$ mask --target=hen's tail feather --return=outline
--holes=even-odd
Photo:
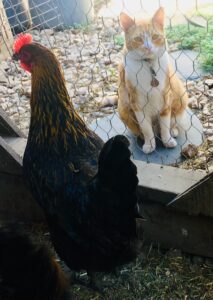
[[[137,173],[137,169],[134,163],[130,160],[131,153],[129,149],[129,141],[125,136],[121,135],[117,135],[117,136],[110,138],[105,144],[99,156],[99,162],[98,175],[103,185],[107,187],[125,194],[126,192],[130,193],[136,190],[138,183]]]
[[[0,299],[5,300],[25,299],[38,300],[67,300],[71,298],[68,290],[68,281],[55,259],[53,254],[47,245],[33,241],[29,235],[19,228],[17,229],[14,225],[6,226],[0,228]]]

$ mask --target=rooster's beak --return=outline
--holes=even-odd
[[[12,57],[13,60],[18,61],[19,59],[19,55],[15,53],[14,53]]]

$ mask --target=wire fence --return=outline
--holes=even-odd
[[[75,107],[82,116],[87,124],[105,140],[118,133],[127,135],[131,142],[131,148],[134,158],[156,163],[175,165],[187,168],[201,168],[209,171],[213,165],[213,81],[212,77],[213,67],[213,27],[212,8],[209,1],[149,1],[141,0],[135,1],[67,0],[0,0],[0,106],[15,123],[27,134],[29,126],[30,112],[29,100],[31,91],[31,77],[11,60],[13,38],[21,32],[30,32],[33,36],[34,41],[38,42],[51,49],[56,54],[63,68],[68,90]],[[151,64],[152,58],[141,56],[140,48],[150,42],[147,34],[141,31],[139,35],[134,32],[137,28],[141,18],[153,16],[163,4],[165,8],[166,16],[165,30],[168,46],[167,48],[165,39],[156,35],[156,41],[151,40],[152,44],[156,44],[164,52],[156,59],[156,65]],[[180,110],[188,121],[187,125],[180,122],[179,114],[173,114],[175,108],[185,101],[186,94],[189,98],[189,108]],[[168,75],[163,62],[164,54],[168,52],[173,71]],[[126,51],[122,50],[125,44],[125,21],[130,24],[133,19],[130,37],[126,28],[126,38],[131,40],[131,44],[126,43]],[[167,103],[165,97],[172,101],[171,97],[175,98],[176,106]],[[167,93],[162,94],[165,89],[161,84],[168,80]],[[133,55],[136,51],[140,53],[135,64]],[[176,91],[176,85],[183,85],[181,92]],[[120,12],[124,12],[124,20],[119,19]],[[179,137],[174,137],[177,133],[176,127],[179,127]],[[142,16],[134,18],[139,11]],[[169,113],[175,116],[170,118]]]

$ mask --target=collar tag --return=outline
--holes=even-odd
[[[157,75],[153,68],[151,67],[150,66],[150,70],[152,78],[151,83],[150,83],[152,87],[157,87],[159,84],[159,82],[156,77]]]

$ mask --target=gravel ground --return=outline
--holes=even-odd
[[[75,107],[83,117],[88,125],[94,120],[115,112],[115,106],[117,99],[117,83],[118,73],[117,68],[121,58],[122,47],[119,41],[120,33],[120,27],[117,20],[97,18],[95,22],[87,27],[81,27],[74,29],[60,31],[56,31],[49,29],[41,31],[33,30],[31,32],[35,41],[40,43],[52,49],[59,59],[62,65],[67,83],[67,87]],[[29,119],[30,113],[29,100],[31,89],[31,82],[30,75],[25,72],[10,59],[6,61],[1,62],[0,77],[0,105],[17,125],[27,134],[29,126]],[[187,81],[186,86],[189,94],[190,106],[202,121],[204,129],[206,140],[203,146],[198,149],[195,156],[180,166],[188,169],[192,167],[208,170],[212,168],[213,144],[213,79],[207,76],[195,81]],[[171,51],[175,51],[175,45],[171,45]]]
[[[85,121],[89,123],[98,116],[102,116],[106,113],[100,111],[99,106],[103,99],[114,97],[117,93],[117,66],[120,59],[121,46],[115,44],[112,39],[119,27],[115,27],[116,23],[112,20],[108,20],[103,24],[100,19],[98,23],[85,28],[81,28],[73,30],[66,30],[57,32],[50,29],[41,31],[35,30],[31,31],[35,42],[39,42],[52,49],[57,56],[61,63],[64,71],[68,90],[77,110],[83,114]],[[1,62],[2,76],[0,90],[0,105],[7,113],[19,126],[23,130],[27,133],[29,122],[29,98],[31,90],[31,82],[30,75],[23,71],[9,59],[6,61]]]

